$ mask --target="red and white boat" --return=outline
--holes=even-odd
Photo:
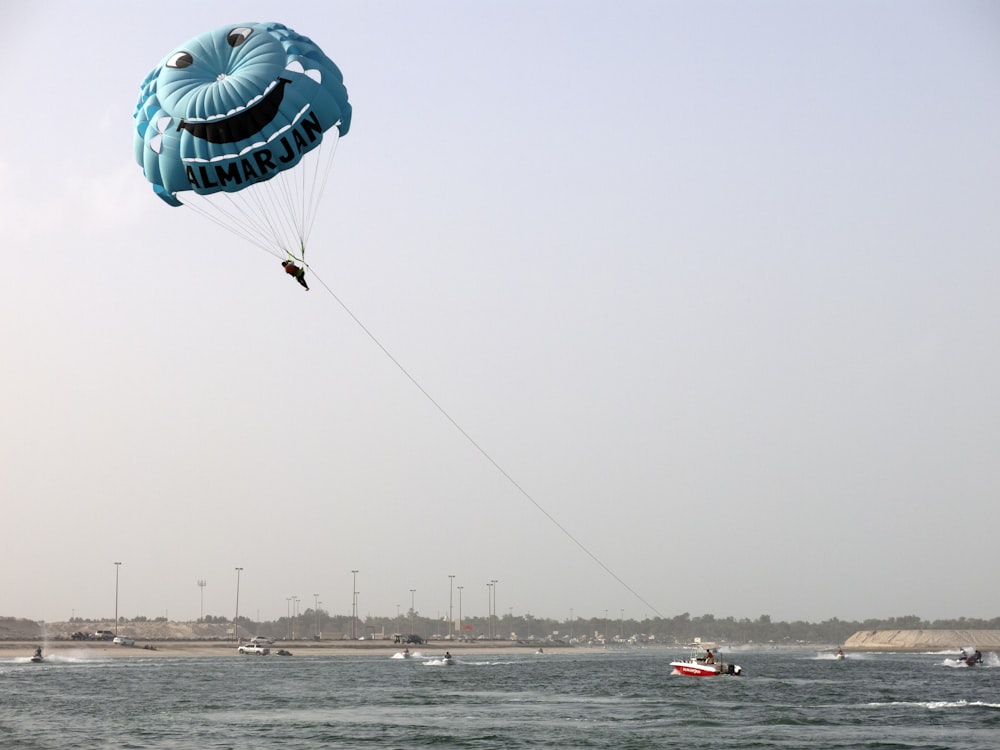
[[[742,674],[742,668],[738,665],[726,663],[716,655],[718,647],[715,643],[703,642],[697,642],[691,645],[694,650],[691,657],[685,660],[671,661],[669,666],[673,667],[673,673],[687,676],[700,677],[708,677],[722,675],[729,675],[738,676]]]

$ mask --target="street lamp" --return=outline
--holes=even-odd
[[[239,615],[239,599],[240,577],[241,571],[244,569],[241,567],[236,567],[235,570],[237,572],[236,593],[236,602],[234,624],[234,639],[239,642],[238,629],[239,625],[238,621]]]
[[[454,575],[449,574],[450,583],[449,590],[449,636],[454,637],[453,601],[453,593]]]
[[[285,639],[290,641],[291,614],[291,596],[286,599],[286,632]]]
[[[203,622],[204,616],[204,608],[203,604],[204,594],[204,588],[207,584],[207,580],[201,579],[196,582],[200,589],[200,616],[199,620]]]
[[[458,620],[459,638],[461,639],[464,633],[463,629],[462,616],[462,596],[463,586],[459,586],[457,587],[459,594],[459,615]]]
[[[356,631],[357,609],[357,594],[356,579],[358,570],[352,570],[353,577],[352,584],[352,611],[351,634],[351,639],[356,640],[357,635]]]
[[[496,584],[499,582],[495,579],[491,579],[492,587],[492,607],[491,622],[493,633],[493,637],[499,637],[498,627],[499,623],[498,621],[494,626],[493,624],[496,619],[496,614],[497,610],[496,605]]]
[[[410,633],[413,634],[414,630],[415,599],[415,593],[416,589],[410,589],[411,595],[411,603],[410,626]]]
[[[116,569],[115,603],[115,635],[118,636],[118,606],[119,584],[119,571],[121,562],[114,562]]]

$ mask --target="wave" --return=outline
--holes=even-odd
[[[875,702],[864,704],[869,707],[892,707],[905,706],[922,707],[931,710],[973,708],[984,708],[1000,710],[1000,703],[991,703],[983,701],[973,701],[959,700],[957,701],[907,701],[885,702]]]

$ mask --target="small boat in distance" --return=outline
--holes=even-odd
[[[716,657],[717,644],[708,642],[696,642],[690,646],[694,649],[692,656],[685,660],[678,660],[670,662],[674,673],[687,676],[700,677],[708,677],[722,675],[729,675],[738,676],[742,674],[742,668],[734,664],[728,664]]]

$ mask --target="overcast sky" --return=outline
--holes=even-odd
[[[361,616],[409,610],[440,618],[461,591],[465,617],[487,614],[487,583],[495,578],[497,612],[552,617],[705,615],[803,620],[1000,615],[991,588],[1000,558],[993,536],[1000,522],[1000,4],[988,1],[670,2],[261,2],[83,3],[12,1],[0,9],[0,63],[7,73],[0,130],[0,207],[5,271],[0,276],[0,496],[0,615],[50,620],[113,616],[117,560],[120,615],[197,619],[203,579],[205,613],[232,616],[240,566],[240,612],[267,620],[285,615],[288,597],[349,614],[354,576]],[[334,292],[300,290],[269,255],[187,210],[157,200],[132,155],[132,113],[143,77],[176,45],[219,25],[276,20],[314,39],[342,69],[354,111],[309,249],[313,269]],[[390,359],[338,303],[338,297],[391,355]]]

